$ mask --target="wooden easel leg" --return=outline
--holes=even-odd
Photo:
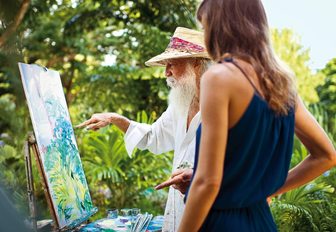
[[[55,209],[53,208],[50,194],[47,183],[47,179],[45,174],[43,170],[42,162],[40,156],[37,143],[35,137],[33,133],[29,133],[28,136],[27,142],[28,146],[26,154],[29,154],[30,159],[26,159],[31,161],[31,154],[30,151],[32,150],[33,155],[35,159],[38,170],[41,176],[41,180],[42,182],[43,188],[47,202],[51,215],[53,219],[53,232],[58,232],[60,231],[59,227],[59,223],[57,219]],[[34,199],[34,204],[32,204],[32,210],[35,216],[35,225],[32,226],[37,229],[35,200]],[[33,177],[31,169],[31,162],[30,163],[31,185],[32,187],[28,189],[34,191],[33,186]]]
[[[37,224],[36,211],[36,207],[34,191],[34,185],[32,167],[31,158],[30,147],[30,143],[29,138],[28,138],[24,145],[25,159],[25,163],[27,182],[27,190],[29,206],[30,218],[31,223],[34,231],[37,231]]]

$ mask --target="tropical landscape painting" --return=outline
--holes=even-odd
[[[47,180],[47,184],[58,223],[59,228],[72,227],[84,220],[96,212],[96,208],[93,206],[88,186],[82,166],[65,98],[60,78],[59,73],[36,65],[30,65],[19,63],[22,81],[32,122],[37,143],[43,170]]]

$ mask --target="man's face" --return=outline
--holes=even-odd
[[[165,73],[166,77],[173,77],[177,80],[181,79],[185,73],[187,68],[188,63],[188,59],[182,58],[178,59],[172,59],[167,61],[166,64],[166,68]]]
[[[169,98],[169,104],[174,106],[180,113],[187,112],[194,97],[197,89],[196,84],[196,77],[194,67],[191,62],[187,59],[173,59],[166,62],[166,72],[165,72],[167,79],[167,85],[171,87]]]

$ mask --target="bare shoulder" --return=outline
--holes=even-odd
[[[234,68],[230,67],[230,64],[222,65],[224,64],[214,64],[204,73],[201,82],[203,86],[210,86],[214,88],[215,89],[231,89],[233,88],[235,84],[235,80],[234,76],[236,75],[236,70],[235,72]]]

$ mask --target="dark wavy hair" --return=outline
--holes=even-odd
[[[289,109],[295,107],[296,99],[297,96],[292,73],[277,57],[274,53],[270,40],[270,34],[266,14],[263,6],[260,0],[204,0],[200,5],[197,12],[197,18],[202,23],[204,28],[205,42],[208,53],[214,61],[219,61],[228,56],[236,57],[251,64],[257,74],[259,83],[263,94],[271,109],[278,113],[283,115],[288,113]]]

